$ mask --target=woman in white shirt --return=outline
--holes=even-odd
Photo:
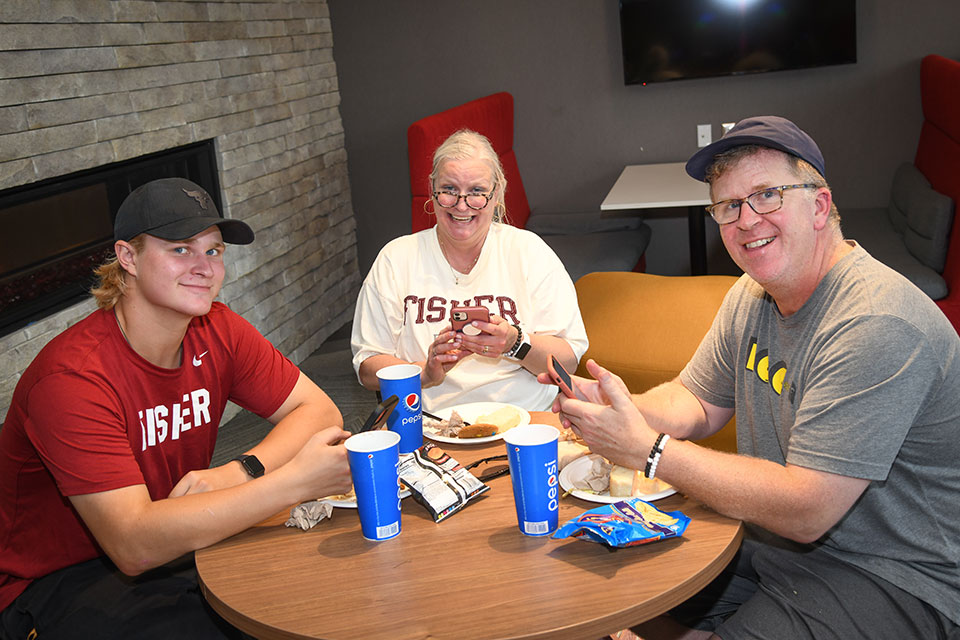
[[[507,185],[499,159],[486,137],[465,129],[453,134],[436,150],[430,177],[433,209],[438,223],[432,228],[391,241],[381,251],[364,282],[357,303],[352,334],[353,364],[362,385],[373,390],[379,388],[376,371],[391,364],[412,363],[421,366],[424,407],[431,411],[468,402],[483,401],[505,402],[531,410],[549,409],[557,389],[537,382],[536,375],[546,370],[547,357],[552,354],[571,372],[589,346],[573,284],[557,255],[534,233],[505,224],[503,198]],[[450,309],[456,306],[484,306],[490,311],[490,322],[475,323],[482,333],[473,336],[451,330]]]

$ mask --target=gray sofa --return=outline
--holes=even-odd
[[[952,199],[933,190],[924,175],[911,163],[905,163],[896,169],[888,208],[841,209],[841,224],[845,237],[854,239],[876,258],[905,276],[934,300],[944,298],[949,291],[946,282],[942,276],[954,211]]]

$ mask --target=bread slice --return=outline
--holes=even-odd
[[[633,495],[634,485],[638,475],[639,471],[618,465],[613,465],[610,473],[609,494],[613,497],[629,497]]]
[[[481,423],[493,424],[498,426],[500,432],[504,432],[518,425],[522,417],[521,413],[515,408],[511,406],[504,406],[489,414],[482,415],[477,417],[476,422]]]
[[[627,497],[648,495],[662,491],[668,488],[668,484],[656,478],[648,479],[639,470],[631,469],[617,465],[612,466],[610,476],[610,485],[609,492],[611,497]]]
[[[558,444],[558,469],[561,470],[576,459],[590,453],[589,448],[584,445],[571,441],[560,441]]]

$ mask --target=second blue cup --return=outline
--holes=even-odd
[[[560,496],[558,473],[558,430],[550,425],[531,424],[512,428],[504,435],[519,527],[524,534],[534,536],[548,535],[558,527],[558,513]]]
[[[398,470],[399,456],[398,449],[399,435],[390,431],[374,430],[353,435],[345,441],[356,497],[363,538],[374,541],[381,541],[397,536],[400,532],[401,523],[400,492],[398,480]]]
[[[388,430],[401,434],[399,449],[400,454],[413,452],[423,445],[421,386],[421,367],[411,364],[399,364],[385,367],[377,371],[381,395],[384,399],[394,394],[400,399],[387,421]]]

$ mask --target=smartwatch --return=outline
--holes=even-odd
[[[506,357],[522,361],[530,350],[531,348],[531,342],[529,336],[524,333],[522,329],[518,324],[513,324],[518,333],[517,340],[509,351],[504,354]]]
[[[256,456],[248,454],[242,454],[230,461],[239,461],[246,473],[253,478],[258,478],[264,475],[265,470],[263,465]]]

